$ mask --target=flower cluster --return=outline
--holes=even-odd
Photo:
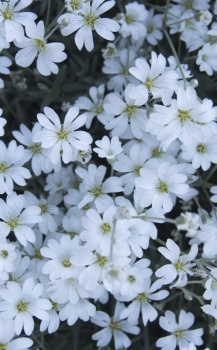
[[[217,1],[205,0],[172,0],[162,4],[145,0],[124,2],[111,0],[50,0],[46,2],[29,0],[1,0],[0,5],[0,50],[4,55],[0,57],[0,73],[8,75],[8,79],[0,80],[1,95],[0,124],[0,202],[0,350],[45,349],[45,341],[51,341],[51,346],[60,349],[128,349],[194,350],[215,348],[217,343],[215,331],[217,319],[217,187],[216,181],[217,159],[217,100],[209,86],[216,87],[217,57],[217,23],[213,14],[217,16]],[[36,69],[29,68],[36,59]],[[190,55],[196,50],[196,58]],[[8,69],[13,64],[13,72]]]

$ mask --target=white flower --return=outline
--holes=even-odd
[[[29,179],[31,176],[29,170],[21,166],[25,163],[25,151],[23,146],[17,146],[16,141],[12,140],[9,144],[8,149],[2,141],[0,141],[0,194],[6,193],[8,194],[12,193],[14,185],[13,182],[14,182],[20,186],[25,186],[26,184],[25,179]]]
[[[12,272],[14,269],[14,260],[16,259],[17,255],[15,251],[16,246],[12,243],[9,243],[5,240],[0,240],[0,273],[5,272]]]
[[[164,212],[168,212],[172,210],[174,203],[175,205],[176,196],[182,195],[188,192],[189,187],[186,183],[187,179],[186,175],[182,173],[182,169],[181,164],[176,164],[171,166],[168,162],[162,162],[158,168],[159,169],[144,168],[140,170],[140,177],[135,180],[136,188],[142,188],[144,193],[144,200],[143,202],[147,205],[152,204],[153,209],[157,212],[159,209],[163,208]]]
[[[94,47],[92,31],[95,30],[102,37],[107,40],[114,40],[115,36],[112,32],[117,32],[120,27],[118,23],[114,20],[107,18],[100,18],[101,14],[107,11],[115,5],[115,1],[111,0],[107,1],[103,4],[104,0],[92,0],[92,4],[90,4],[90,1],[84,3],[82,8],[79,14],[72,13],[68,13],[63,15],[58,18],[58,23],[62,26],[61,31],[62,35],[66,36],[78,30],[75,36],[75,43],[80,51],[85,44],[86,51],[92,51]]]
[[[115,136],[111,138],[111,141],[107,136],[103,136],[102,140],[98,140],[95,142],[98,147],[99,148],[93,148],[93,151],[97,153],[100,158],[106,158],[109,164],[113,164],[115,161],[116,155],[121,153],[122,151],[121,143],[119,140],[118,136]]]
[[[160,40],[163,38],[162,27],[163,15],[161,14],[154,15],[154,10],[155,9],[151,8],[146,18],[144,23],[147,29],[146,38],[147,41],[152,45],[156,45],[158,44],[158,40]]]
[[[136,67],[132,67],[128,70],[132,75],[138,79],[141,83],[133,89],[130,94],[131,98],[135,99],[135,103],[140,105],[144,104],[148,101],[149,93],[151,93],[154,98],[161,98],[164,104],[169,104],[171,99],[172,94],[177,87],[177,83],[178,75],[175,71],[165,71],[166,65],[166,61],[165,57],[161,54],[157,56],[156,52],[152,52],[151,59],[151,68],[149,65],[143,58],[136,59]]]
[[[137,295],[129,306],[123,310],[120,316],[121,319],[127,318],[128,322],[135,324],[138,320],[140,312],[141,310],[143,323],[145,327],[149,321],[152,322],[157,318],[158,314],[154,307],[150,304],[152,300],[161,300],[166,298],[169,294],[169,291],[163,290],[156,292],[160,287],[158,280],[151,285],[151,278],[144,278],[143,281],[142,291],[139,293]]]
[[[187,143],[181,146],[182,152],[181,154],[183,159],[187,160],[192,162],[192,166],[197,170],[200,166],[205,171],[210,168],[212,162],[216,164],[217,162],[217,135],[212,133],[210,130],[205,130],[204,133],[202,128],[201,131],[189,138]]]
[[[91,318],[91,322],[95,324],[104,328],[104,329],[94,334],[92,337],[93,340],[97,340],[97,347],[103,347],[110,343],[112,337],[114,337],[115,349],[128,348],[131,344],[131,342],[124,332],[127,332],[133,334],[138,334],[140,330],[139,327],[136,326],[137,322],[130,324],[126,320],[124,321],[120,319],[120,315],[124,308],[122,303],[117,302],[116,305],[114,315],[115,316],[111,317],[106,313],[102,311],[97,311],[95,316]]]
[[[49,107],[44,107],[44,114],[40,113],[37,116],[39,123],[43,126],[42,130],[37,132],[33,137],[33,142],[41,142],[42,148],[51,148],[51,153],[50,157],[53,164],[57,164],[61,157],[64,163],[68,163],[72,160],[73,152],[73,148],[79,149],[84,151],[89,149],[89,145],[92,141],[90,134],[84,131],[77,131],[80,127],[84,125],[86,121],[86,116],[82,115],[78,116],[79,110],[76,106],[69,109],[65,117],[63,125],[62,125],[58,116],[54,110]]]
[[[181,310],[179,316],[179,321],[177,324],[175,314],[171,311],[165,311],[165,317],[163,316],[160,317],[160,326],[172,335],[161,338],[156,342],[156,346],[161,348],[163,350],[175,350],[177,345],[179,346],[179,350],[184,350],[184,348],[188,347],[191,342],[196,345],[202,345],[203,343],[201,336],[203,335],[203,329],[199,328],[194,330],[188,330],[193,325],[195,317],[191,312],[186,312],[183,310]]]
[[[150,114],[150,120],[158,125],[162,125],[162,127],[159,131],[157,136],[158,140],[162,141],[163,149],[167,149],[171,142],[177,138],[181,138],[183,143],[188,143],[189,139],[199,132],[199,127],[200,123],[206,123],[210,122],[215,119],[216,114],[215,109],[211,107],[213,105],[212,101],[207,99],[202,102],[199,102],[196,92],[192,87],[189,86],[185,89],[180,87],[177,91],[177,100],[171,100],[171,107],[167,107],[159,105],[154,105],[155,112]]]
[[[5,1],[0,3],[0,22],[4,24],[6,35],[6,39],[9,43],[15,39],[19,42],[22,42],[24,35],[24,31],[22,25],[26,27],[28,25],[32,25],[37,16],[31,12],[19,12],[31,4],[33,0],[11,0]]]
[[[7,120],[5,118],[1,117],[0,118],[0,136],[3,136],[4,134],[4,126],[7,122]],[[0,109],[0,115],[2,115],[2,111],[3,112],[1,108]]]
[[[65,0],[65,7],[66,7],[68,11],[70,11],[74,13],[78,13],[81,12],[81,11],[83,7],[83,3],[84,5],[85,0]]]
[[[126,14],[123,14],[123,15],[119,21],[121,25],[120,32],[124,38],[131,36],[133,40],[137,40],[146,36],[146,27],[144,23],[145,20],[147,16],[148,12],[143,4],[139,4],[135,1],[126,5],[125,6]]]
[[[17,239],[22,245],[26,246],[28,241],[33,243],[35,240],[35,234],[31,227],[28,227],[43,220],[41,218],[39,215],[41,209],[35,206],[30,206],[23,210],[24,206],[25,199],[24,195],[18,195],[14,192],[7,196],[6,203],[0,198],[0,219],[4,221],[0,221],[0,235],[3,237],[7,237],[10,232],[13,231]]]
[[[21,337],[14,339],[14,324],[13,320],[4,321],[0,318],[0,347],[4,350],[24,350],[28,349],[33,345],[33,341],[30,339],[25,337]]]
[[[39,250],[43,256],[49,259],[44,265],[42,271],[45,274],[49,274],[50,280],[54,280],[58,278],[71,278],[73,271],[77,269],[71,264],[70,259],[74,254],[79,245],[79,239],[76,235],[72,240],[68,235],[64,235],[59,242],[54,239],[48,239],[47,247],[43,247]]]
[[[85,125],[88,128],[90,128],[92,121],[95,116],[101,121],[101,119],[107,118],[107,115],[104,109],[103,105],[104,101],[105,86],[106,85],[102,84],[97,87],[94,86],[90,87],[89,92],[91,99],[87,97],[83,96],[79,97],[75,102],[75,106],[82,110],[85,110],[85,114],[87,118]]]
[[[46,173],[50,172],[52,169],[52,164],[49,158],[50,151],[42,148],[40,143],[33,142],[33,138],[36,133],[40,131],[41,131],[42,127],[38,122],[36,122],[33,127],[31,132],[24,124],[20,124],[20,131],[13,131],[13,136],[21,143],[26,146],[25,152],[25,156],[26,160],[27,161],[31,159],[31,166],[34,173],[37,176],[41,175],[42,171]]]
[[[217,305],[217,280],[216,282],[217,274],[217,268],[212,268],[210,272],[209,278],[207,280],[205,284],[206,291],[205,291],[203,295],[204,299],[209,300],[211,300],[211,305],[215,307],[216,309]]]
[[[172,287],[184,287],[187,283],[187,274],[193,275],[191,268],[196,265],[190,262],[196,257],[198,251],[198,245],[194,243],[191,247],[190,252],[186,255],[180,255],[180,249],[176,243],[172,239],[167,239],[166,246],[168,248],[162,247],[158,248],[159,252],[164,255],[167,259],[171,261],[172,264],[168,264],[161,267],[155,272],[156,277],[161,277],[161,281],[163,285],[165,284],[169,284],[176,279],[178,275],[178,280]]]
[[[31,65],[36,56],[37,58],[37,68],[39,72],[43,75],[47,76],[52,73],[57,74],[59,70],[57,65],[53,62],[61,62],[66,59],[67,55],[63,51],[65,47],[62,43],[46,43],[46,38],[44,38],[45,30],[43,21],[41,21],[36,25],[34,21],[26,27],[26,32],[29,38],[29,39],[25,37],[22,43],[14,43],[22,50],[19,50],[15,57],[15,60],[18,65],[22,67],[27,67]]]
[[[76,168],[76,173],[83,179],[85,187],[88,191],[84,197],[78,205],[79,210],[86,205],[94,200],[97,209],[100,214],[107,208],[111,205],[113,205],[113,199],[107,193],[114,193],[123,191],[121,180],[117,177],[113,176],[102,182],[106,172],[106,167],[102,166],[102,165],[97,168],[95,164],[90,164],[87,170],[80,168]]]
[[[211,196],[210,200],[215,203],[217,203],[217,186],[213,186],[210,188],[210,192],[215,195]]]
[[[67,322],[69,326],[73,325],[78,319],[78,318],[84,321],[84,322],[88,321],[90,317],[95,315],[96,309],[95,305],[92,304],[87,300],[81,297],[79,297],[79,299],[77,303],[71,303],[69,302],[60,310],[59,315],[61,321],[65,321],[67,318]]]
[[[1,56],[3,57],[0,57],[0,73],[3,74],[8,75],[10,74],[10,70],[7,68],[10,67],[12,64],[12,60],[5,56]],[[4,82],[0,77],[0,88],[3,88],[4,86]]]
[[[187,232],[186,237],[193,237],[195,236],[200,223],[200,216],[197,214],[189,212],[184,212],[186,213],[181,213],[181,214],[176,220],[176,225],[178,230],[186,230]]]
[[[216,56],[217,45],[213,44],[212,46],[210,43],[206,43],[202,48],[202,49],[198,51],[198,56],[196,62],[199,66],[200,71],[205,72],[210,76],[212,76],[215,71],[217,71],[217,67]]]
[[[144,133],[147,119],[146,111],[140,107],[142,103],[136,103],[136,101],[130,97],[132,91],[134,90],[135,86],[131,84],[128,84],[124,92],[124,97],[125,101],[119,96],[115,94],[111,94],[107,96],[108,102],[104,103],[104,107],[105,111],[113,117],[112,120],[106,123],[105,130],[112,130],[111,135],[114,136],[119,136],[123,134],[127,129],[128,125],[130,125],[131,130],[134,137],[140,139]]]
[[[24,281],[23,288],[18,283],[14,282],[7,282],[7,288],[1,290],[0,294],[3,300],[0,303],[1,318],[6,320],[10,319],[14,319],[14,329],[16,334],[19,335],[24,328],[25,334],[29,335],[33,332],[34,326],[33,316],[34,316],[42,320],[45,319],[49,319],[49,314],[45,311],[51,309],[51,304],[49,300],[40,298],[43,291],[43,285],[40,283],[35,284],[34,278],[29,278]]]

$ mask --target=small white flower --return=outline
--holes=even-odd
[[[65,117],[63,125],[62,125],[58,116],[54,110],[49,107],[44,107],[44,114],[40,113],[37,116],[39,122],[43,127],[41,131],[39,131],[34,135],[33,140],[35,142],[41,142],[42,148],[46,148],[51,149],[51,153],[50,157],[53,164],[56,164],[60,161],[61,157],[64,163],[68,163],[72,160],[73,154],[73,148],[85,151],[89,149],[89,146],[92,141],[90,134],[84,131],[77,131],[80,127],[84,125],[86,121],[86,117],[85,114],[78,116],[79,110],[76,106],[69,109]]]
[[[26,26],[29,25],[34,25],[34,21],[37,17],[34,13],[30,12],[19,12],[22,10],[33,2],[33,0],[12,0],[8,1],[0,2],[0,23],[4,24],[6,35],[6,40],[11,43],[15,38],[18,42],[22,42],[24,35],[24,31],[22,25]]]
[[[163,247],[158,248],[159,252],[164,255],[167,259],[171,261],[171,264],[168,264],[161,267],[154,274],[159,278],[160,276],[162,284],[169,284],[176,279],[177,275],[179,280],[171,287],[184,287],[187,283],[187,274],[193,275],[191,268],[196,265],[190,262],[197,256],[198,250],[198,245],[194,243],[191,247],[190,252],[186,255],[180,255],[180,249],[176,243],[172,239],[167,239],[166,244],[167,248]]]
[[[97,311],[95,316],[91,318],[91,322],[95,324],[104,328],[104,329],[94,334],[92,337],[93,340],[97,340],[97,347],[103,347],[110,343],[112,337],[114,337],[115,349],[128,348],[131,344],[131,342],[124,332],[127,332],[133,334],[138,334],[140,330],[139,327],[136,326],[137,322],[129,324],[128,321],[120,319],[120,315],[124,308],[124,304],[117,302],[116,305],[114,315],[115,316],[111,317],[107,314],[101,311]]]
[[[188,330],[193,325],[195,317],[191,312],[186,312],[183,310],[181,310],[179,316],[179,321],[177,324],[175,314],[171,311],[165,311],[165,317],[163,316],[160,317],[160,327],[167,331],[171,333],[171,335],[161,338],[156,342],[156,346],[161,348],[163,350],[175,350],[177,345],[179,346],[179,350],[184,350],[184,348],[188,347],[191,342],[196,345],[202,345],[203,341],[201,337],[203,334],[203,329],[199,328],[194,330]]]
[[[115,36],[112,32],[117,32],[120,27],[118,23],[114,20],[107,18],[100,18],[101,14],[107,11],[115,5],[115,1],[111,0],[107,1],[103,4],[104,0],[92,0],[92,5],[89,1],[84,3],[82,8],[79,14],[71,13],[67,13],[63,15],[58,18],[58,23],[62,26],[61,31],[62,35],[66,36],[78,30],[75,36],[75,43],[80,51],[85,44],[86,51],[92,51],[94,47],[92,31],[95,30],[102,37],[107,40],[114,40]]]
[[[46,310],[50,310],[52,306],[49,300],[40,298],[43,291],[43,286],[40,282],[35,284],[34,278],[29,278],[24,281],[23,288],[18,283],[14,282],[7,282],[7,288],[1,290],[0,294],[3,300],[0,303],[1,318],[5,320],[14,319],[14,330],[17,335],[21,334],[22,329],[24,329],[25,334],[29,335],[33,332],[34,326],[33,315],[41,320],[50,318]]]
[[[30,339],[25,337],[21,337],[14,339],[14,324],[13,320],[4,321],[0,318],[0,347],[4,350],[24,350],[28,349],[33,345],[33,341]]]
[[[101,158],[106,158],[108,162],[108,163],[113,164],[115,160],[117,154],[121,153],[122,151],[121,143],[119,140],[118,136],[115,136],[111,138],[111,141],[107,136],[103,136],[102,140],[98,140],[95,142],[98,147],[99,148],[93,148],[93,152],[94,150],[98,155]]]
[[[16,54],[15,59],[17,64],[22,67],[29,67],[37,56],[37,68],[39,72],[43,75],[47,76],[52,73],[57,74],[59,70],[58,67],[54,62],[61,62],[66,59],[67,55],[63,51],[65,47],[62,43],[46,43],[46,39],[44,38],[45,30],[43,21],[41,21],[36,25],[34,21],[26,27],[26,32],[29,38],[29,39],[25,37],[22,43],[15,43],[19,48],[23,48]]]

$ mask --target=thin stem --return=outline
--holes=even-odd
[[[45,22],[47,28],[48,25],[50,16],[51,4],[51,0],[48,0],[47,7],[46,21]]]
[[[205,179],[205,182],[207,182],[217,169],[217,163],[211,170],[208,175]]]
[[[59,13],[57,15],[52,21],[48,27],[47,28],[47,32],[51,31],[50,30],[50,27],[51,29],[56,22],[60,15],[64,12],[65,8],[65,6],[63,6]]]
[[[172,52],[175,58],[179,69],[183,80],[184,82],[184,86],[186,89],[187,85],[187,81],[182,68],[177,54],[174,46],[171,40],[167,30],[166,28],[163,28],[163,31],[168,42]]]
[[[43,39],[47,40],[60,26],[58,23],[50,32],[51,33],[48,33],[46,37]]]

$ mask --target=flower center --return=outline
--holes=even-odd
[[[70,3],[70,5],[73,11],[79,10],[81,7],[81,1],[79,0],[71,0]]]
[[[150,89],[154,86],[153,81],[149,78],[148,77],[145,83],[144,83],[150,92]]]
[[[5,163],[0,163],[0,173],[6,173],[7,171],[10,167],[11,166],[9,166]]]
[[[112,232],[111,231],[111,227],[108,223],[104,223],[101,225],[101,229],[104,234]]]
[[[138,165],[134,168],[133,172],[136,176],[140,176],[140,168],[141,170],[142,166]]]
[[[131,275],[130,274],[128,278],[129,282],[131,282],[132,283],[136,281],[136,280],[135,276]]]
[[[1,256],[6,259],[8,256],[8,251],[4,250],[1,251]]]
[[[6,350],[6,346],[7,344],[0,343],[0,350]]]
[[[199,144],[197,147],[197,152],[200,153],[205,153],[206,151],[206,146],[202,144]]]
[[[157,190],[162,193],[168,193],[168,185],[164,182],[160,181],[157,187]]]
[[[19,225],[19,221],[18,218],[12,218],[10,221],[6,222],[10,227],[12,231]]]
[[[132,24],[134,21],[134,20],[133,16],[129,15],[126,15],[125,18],[126,23],[128,24]]]
[[[99,187],[94,187],[91,191],[92,195],[93,193],[94,198],[100,197],[103,193],[102,190],[102,186],[97,186]]]
[[[108,260],[107,257],[101,255],[95,252],[96,258],[97,256],[96,264],[97,264],[101,267],[102,267],[106,264]]]
[[[136,106],[132,105],[127,105],[124,111],[127,115],[128,117],[128,119],[130,119],[135,111],[136,110]]]
[[[29,305],[25,302],[21,301],[16,305],[16,307],[19,313],[20,312],[25,312],[27,309],[27,305]]]
[[[39,143],[35,143],[28,147],[28,148],[32,153],[33,155],[38,154],[42,153],[41,152],[41,148],[42,149]]]
[[[140,302],[141,303],[148,302],[151,300],[147,297],[146,293],[142,292],[144,293],[139,293],[135,299],[136,300]]]
[[[44,214],[48,212],[48,205],[45,203],[41,203],[39,206],[41,210],[41,214]]]
[[[193,6],[193,0],[186,0],[185,5],[185,9],[188,10],[186,9],[191,9]]]
[[[152,157],[155,158],[159,158],[162,154],[164,152],[162,152],[157,148],[156,148],[152,150]]]
[[[110,327],[112,334],[115,330],[119,330],[120,329],[118,325],[118,322],[115,322],[113,318],[112,317],[109,325],[109,329]]]
[[[179,339],[183,337],[183,330],[177,330],[173,333],[177,340],[178,339]]]
[[[35,251],[35,253],[33,257],[34,258],[38,259],[39,260],[43,260],[43,258],[40,252],[41,251]]]
[[[46,45],[44,41],[40,39],[34,39],[36,43],[38,49],[38,53],[39,53],[44,49]]]
[[[184,263],[179,260],[174,264],[174,265],[177,271],[178,272],[182,271],[184,266],[185,266],[185,263]]]
[[[69,133],[67,130],[65,130],[63,125],[62,124],[59,130],[58,130],[56,134],[57,134],[57,136],[60,141],[65,140],[67,140]]]
[[[95,105],[93,109],[93,112],[97,114],[97,115],[103,113],[104,111],[103,106],[98,104],[99,105]]]
[[[72,265],[69,259],[67,258],[66,258],[62,261],[62,265],[67,268],[71,266],[72,266]]]
[[[85,16],[84,17],[86,24],[87,25],[91,26],[93,28],[96,21],[98,17],[93,15],[94,14],[90,13]]]
[[[178,110],[178,118],[182,124],[186,122],[187,120],[191,119],[191,117],[189,113],[189,111],[182,110]]]
[[[4,11],[0,11],[2,12],[2,16],[3,16],[5,20],[10,19],[14,18],[13,17],[13,13],[11,12],[7,9]]]
[[[150,34],[152,33],[154,28],[151,26],[150,25],[147,29],[147,33]]]

